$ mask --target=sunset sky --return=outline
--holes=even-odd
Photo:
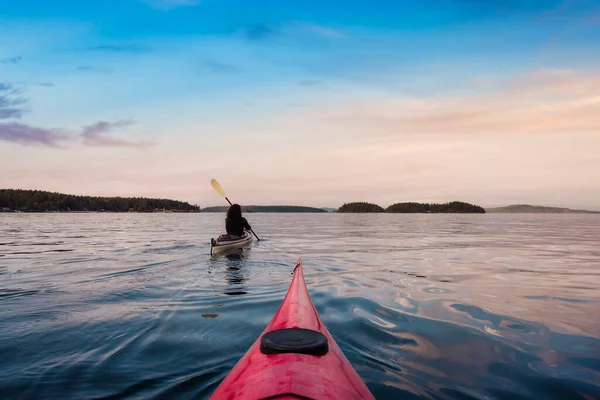
[[[204,206],[224,204],[209,184],[216,177],[233,200],[244,204],[288,204],[336,207],[351,201],[369,201],[385,206],[401,201],[440,202],[459,200],[490,206],[524,203],[600,210],[600,2],[596,0],[378,0],[364,1],[102,0],[0,0],[0,188],[39,189],[85,195],[166,197]]]

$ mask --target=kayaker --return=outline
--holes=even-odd
[[[251,227],[246,219],[242,216],[242,212],[241,208],[239,204],[234,204],[230,206],[227,212],[226,223],[226,231],[229,236],[236,236],[241,237],[244,233],[244,229],[250,232]]]

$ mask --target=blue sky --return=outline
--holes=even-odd
[[[0,168],[11,172],[0,177],[0,187],[36,188],[82,194],[162,196],[208,205],[219,203],[208,183],[213,176],[235,190],[246,203],[277,203],[337,206],[346,201],[371,201],[386,205],[399,201],[446,201],[456,199],[490,205],[524,202],[600,208],[599,157],[592,149],[600,143],[598,110],[600,21],[600,2],[588,0],[319,1],[127,0],[99,1],[0,1]]]

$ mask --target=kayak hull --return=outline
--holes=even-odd
[[[277,312],[266,328],[217,388],[209,399],[263,399],[267,398],[312,399],[375,399],[367,387],[340,349],[321,320],[309,296],[303,275],[301,259],[294,271],[294,277],[286,295]],[[295,350],[272,349],[267,337],[277,334],[291,337],[292,343],[304,340],[311,349],[312,354],[302,354]]]
[[[211,255],[233,249],[241,248],[246,246],[251,243],[253,238],[251,232],[245,232],[243,236],[236,240],[222,240],[211,238]]]

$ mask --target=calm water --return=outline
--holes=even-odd
[[[262,240],[238,256],[209,256],[209,239],[223,232],[223,214],[0,214],[0,396],[4,399],[207,398],[270,321],[287,290],[297,258],[302,256],[309,293],[332,335],[377,398],[488,399],[600,399],[600,215],[397,215],[250,214],[246,215]]]

